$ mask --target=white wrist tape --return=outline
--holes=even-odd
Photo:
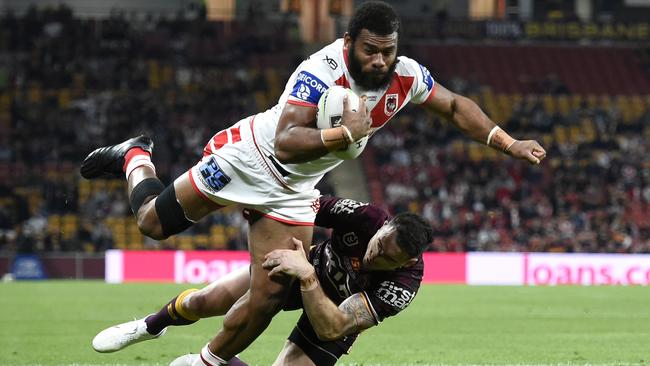
[[[490,145],[490,143],[493,136],[497,131],[501,129],[499,126],[494,126],[490,132],[489,132],[486,143],[489,147]]]
[[[352,144],[354,141],[353,137],[349,129],[345,125],[341,125],[343,128],[347,136],[347,140],[348,144]]]

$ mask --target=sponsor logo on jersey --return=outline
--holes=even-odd
[[[324,92],[328,89],[327,85],[311,73],[302,70],[298,75],[293,89],[291,95],[303,101],[308,102],[316,105]]]
[[[430,92],[433,86],[433,79],[428,69],[420,64],[418,64],[420,68],[423,75],[423,79],[422,80],[427,86],[427,90]]]
[[[226,186],[232,179],[226,175],[217,163],[214,157],[211,157],[208,161],[204,163],[199,167],[199,171],[201,174],[201,179],[207,188],[214,193],[218,192]]]
[[[375,291],[375,295],[382,301],[391,306],[400,310],[402,310],[407,307],[415,296],[415,292],[409,290],[399,286],[395,282],[389,281],[383,281]]]
[[[367,203],[364,203],[350,199],[342,199],[337,201],[331,209],[329,213],[336,214],[352,214],[357,208],[368,205]]]
[[[347,232],[342,236],[342,240],[345,245],[348,246],[354,246],[358,244],[359,240],[357,234],[353,232]]]
[[[303,100],[308,100],[311,93],[310,94],[310,89],[305,85],[303,84],[299,86],[295,96]]]
[[[399,95],[397,94],[386,94],[384,110],[384,113],[389,116],[395,113],[399,104]]]
[[[338,68],[338,64],[334,59],[329,57],[330,56],[325,55],[325,58],[322,60],[327,63],[327,64],[332,70],[336,70]]]

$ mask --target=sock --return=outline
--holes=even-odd
[[[183,299],[188,295],[199,290],[195,289],[188,289],[181,293],[181,294],[174,298],[156,313],[145,318],[145,322],[147,325],[147,332],[153,335],[158,335],[166,326],[179,326],[192,324],[201,318],[182,308]]]
[[[202,349],[200,355],[200,359],[203,363],[204,365],[209,366],[217,366],[228,365],[228,362],[219,357],[215,355],[209,350],[208,345],[207,343]],[[196,361],[195,364],[197,364]]]
[[[125,156],[125,163],[123,169],[126,175],[126,179],[128,180],[130,174],[137,168],[145,165],[150,167],[155,170],[155,168],[151,160],[151,154],[138,147],[135,147],[128,150]]]

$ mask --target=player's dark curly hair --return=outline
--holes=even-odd
[[[356,39],[362,29],[366,29],[374,34],[383,36],[392,34],[394,31],[399,33],[400,25],[400,19],[393,7],[385,2],[379,1],[368,1],[358,7],[348,25],[348,32],[353,41]]]
[[[397,230],[397,244],[412,258],[417,257],[427,249],[433,240],[433,230],[430,224],[423,218],[417,214],[409,213],[399,213],[388,223]]]

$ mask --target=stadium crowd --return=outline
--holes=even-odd
[[[432,249],[438,251],[529,251],[650,253],[650,162],[646,156],[650,148],[650,110],[634,121],[622,124],[620,111],[614,106],[604,107],[582,105],[565,115],[546,111],[539,97],[531,96],[514,107],[510,119],[504,123],[514,136],[527,135],[536,130],[538,140],[544,141],[548,152],[547,162],[539,166],[532,166],[500,156],[486,147],[460,140],[455,129],[441,124],[440,120],[414,110],[372,138],[373,156],[378,168],[375,175],[385,182],[382,192],[386,204],[394,211],[411,210],[420,212],[432,222],[436,234]]]
[[[291,18],[251,27],[244,21],[226,27],[224,23],[206,22],[202,15],[179,15],[172,19],[132,19],[120,12],[105,20],[75,18],[67,7],[42,10],[33,9],[20,17],[9,14],[0,19],[0,251],[100,251],[114,247],[147,248],[246,248],[246,224],[237,210],[220,212],[205,219],[185,235],[161,243],[144,239],[134,229],[122,182],[109,180],[96,183],[81,180],[77,172],[80,161],[93,147],[112,143],[143,132],[153,137],[156,144],[153,160],[164,183],[185,172],[200,156],[204,144],[212,134],[243,117],[272,105],[282,91],[284,81],[303,54]],[[430,220],[437,236],[430,249],[438,251],[479,251],[650,252],[650,164],[648,160],[650,109],[623,124],[622,111],[611,105],[583,102],[562,113],[550,111],[539,96],[527,96],[513,101],[504,123],[513,136],[538,133],[548,151],[548,162],[533,167],[498,156],[487,148],[463,140],[455,129],[412,107],[374,136],[364,156],[370,185],[382,183],[379,196],[372,196],[393,211],[417,210]],[[471,92],[486,89],[457,78],[441,81],[456,91],[471,84]],[[323,184],[324,193],[333,189]]]

